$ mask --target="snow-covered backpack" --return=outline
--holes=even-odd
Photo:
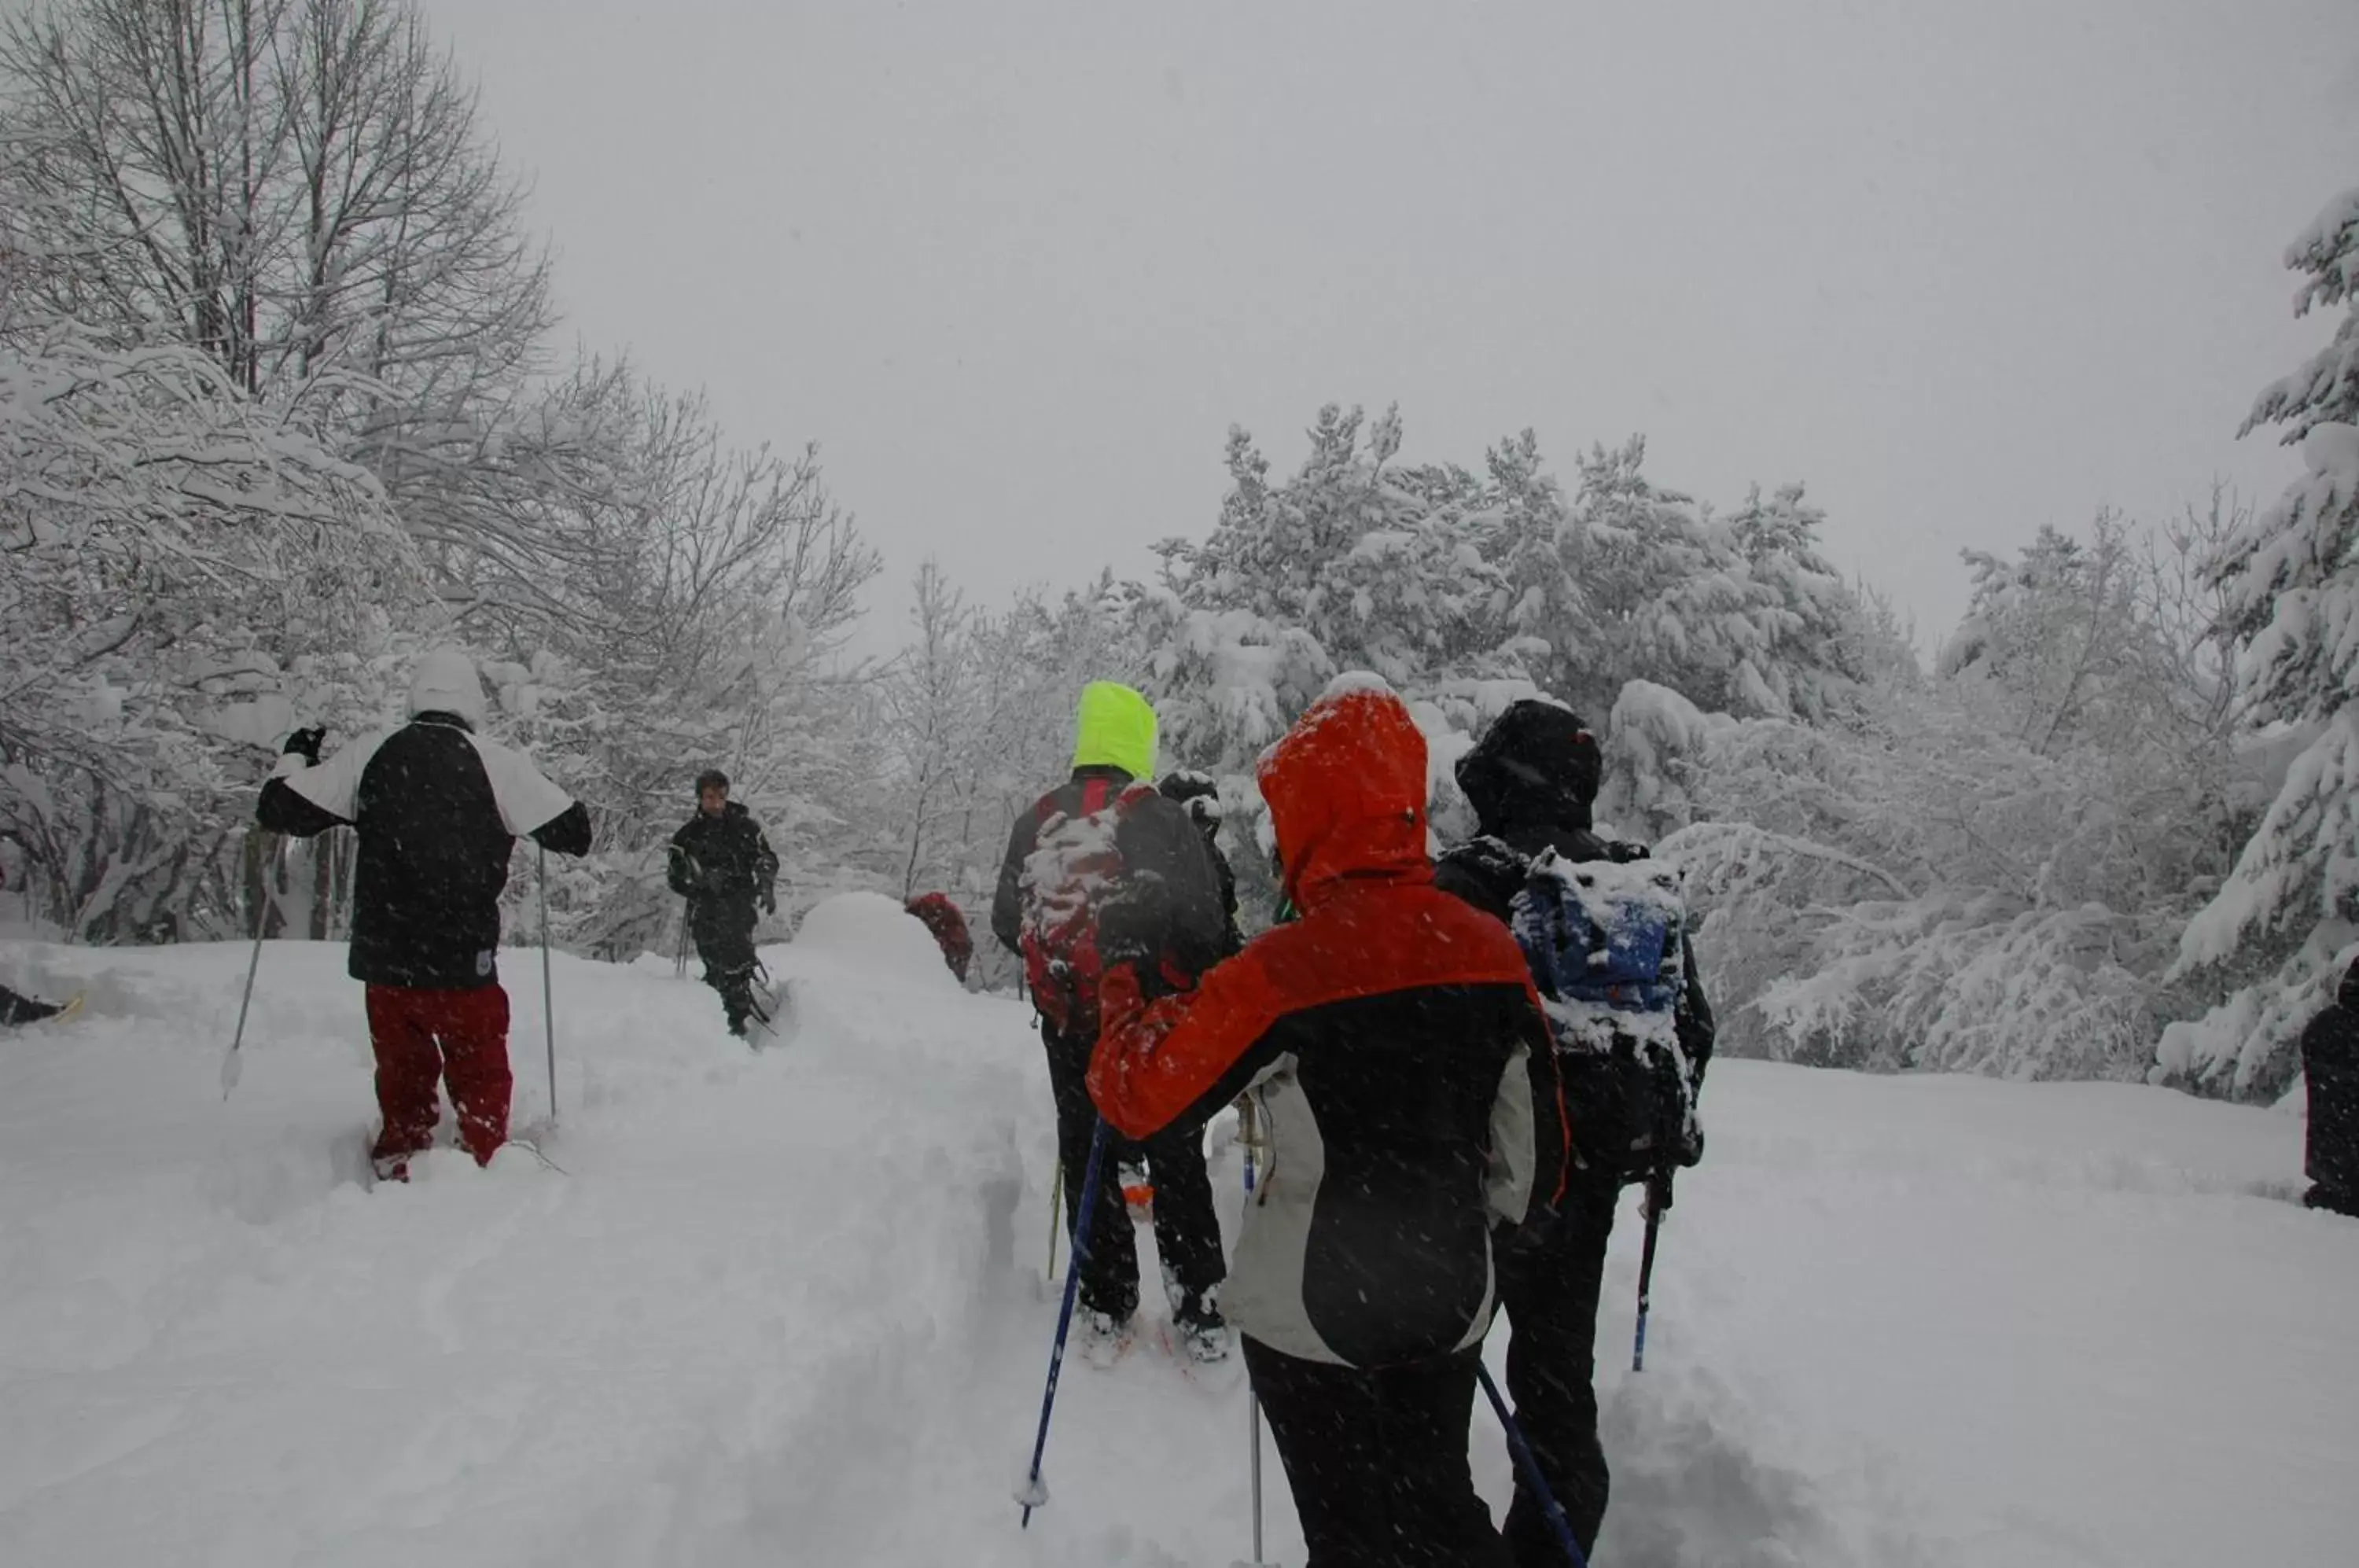
[[[1156,797],[1153,787],[1139,782],[1117,789],[1111,779],[1091,779],[1083,781],[1081,811],[1059,811],[1052,794],[1036,805],[1037,841],[1022,869],[1023,915],[1020,940],[1027,983],[1037,1011],[1062,1034],[1093,1035],[1099,1026],[1099,989],[1103,965],[1097,941],[1098,909],[1119,884],[1125,867],[1116,835],[1122,814],[1141,800]]]
[[[1685,985],[1686,904],[1677,869],[1642,855],[1571,862],[1549,848],[1534,858],[1512,903],[1510,922],[1557,1033],[1559,1062],[1583,1157],[1613,1166],[1625,1181],[1641,1180],[1675,1162],[1694,1136],[1692,1083],[1674,1025]]]

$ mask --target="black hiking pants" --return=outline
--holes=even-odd
[[[1119,1165],[1133,1149],[1145,1154],[1153,1179],[1153,1231],[1175,1320],[1200,1321],[1218,1312],[1214,1293],[1226,1274],[1219,1228],[1202,1149],[1201,1125],[1176,1125],[1136,1143],[1111,1134],[1102,1163],[1088,1255],[1082,1259],[1079,1292],[1082,1306],[1124,1320],[1135,1312],[1139,1301],[1138,1262],[1120,1185]],[[1068,1236],[1078,1222],[1079,1203],[1098,1114],[1088,1092],[1085,1079],[1095,1038],[1066,1035],[1043,1019],[1040,1024],[1055,1101]]]
[[[1515,1418],[1585,1555],[1591,1551],[1607,1508],[1610,1476],[1598,1432],[1599,1410],[1594,1388],[1594,1342],[1605,1258],[1619,1193],[1618,1182],[1577,1171],[1559,1212],[1500,1236],[1495,1257],[1499,1301],[1511,1327],[1506,1382]],[[1542,1505],[1518,1470],[1505,1533],[1516,1568],[1562,1568],[1564,1554]]]
[[[1309,1550],[1308,1568],[1507,1568],[1512,1560],[1471,1479],[1468,1443],[1478,1350],[1375,1369],[1361,1369],[1295,1358],[1247,1336],[1242,1342],[1249,1376],[1281,1459]]]
[[[720,994],[731,1033],[742,1035],[747,1017],[753,1012],[752,982],[757,961],[753,939],[757,917],[751,898],[740,903],[734,900],[697,900],[689,907],[690,928],[704,970],[703,980]]]

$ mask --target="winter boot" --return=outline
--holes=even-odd
[[[1233,1353],[1233,1343],[1224,1321],[1216,1312],[1203,1316],[1174,1319],[1173,1340],[1176,1353],[1200,1366],[1210,1367],[1228,1362]]]
[[[1093,1309],[1085,1309],[1077,1314],[1074,1335],[1082,1357],[1092,1366],[1103,1368],[1112,1367],[1128,1353],[1135,1340],[1135,1323],[1129,1316],[1117,1320],[1113,1314]]]

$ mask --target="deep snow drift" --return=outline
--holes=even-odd
[[[769,964],[798,981],[790,1043],[756,1057],[724,1036],[713,995],[656,959],[630,968],[556,960],[561,1119],[547,1148],[565,1171],[436,1154],[408,1189],[359,1182],[370,1100],[360,1002],[337,946],[274,943],[264,955],[242,1085],[225,1105],[216,1085],[247,955],[243,946],[107,952],[0,943],[0,980],[50,993],[89,985],[85,1017],[0,1038],[0,1562],[11,1564],[1226,1564],[1248,1548],[1245,1394],[1197,1388],[1145,1348],[1109,1372],[1070,1366],[1046,1466],[1054,1501],[1022,1532],[1008,1497],[1026,1452],[1055,1309],[1043,1296],[1050,1138],[1046,1077],[1020,1007],[960,993],[921,928],[881,898],[823,905]],[[2347,1565],[2359,1538],[2359,1226],[2282,1202],[2298,1175],[2299,1120],[2133,1087],[1863,1077],[1723,1062],[1705,1095],[1712,1146],[1666,1227],[1647,1373],[1626,1372],[1637,1226],[1618,1233],[1599,1345],[1617,1489],[1599,1564]],[[506,953],[519,1124],[545,1116],[538,953]],[[1490,1416],[1477,1410],[1477,1479],[1503,1499],[1508,1466]],[[1270,1556],[1302,1560],[1273,1454]],[[1223,1145],[1216,1177],[1233,1226],[1239,1171]]]

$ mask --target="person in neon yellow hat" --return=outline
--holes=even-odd
[[[1222,956],[1227,925],[1218,883],[1201,838],[1184,807],[1154,789],[1158,721],[1147,700],[1128,686],[1100,681],[1083,687],[1077,707],[1071,777],[1016,818],[994,899],[992,930],[1003,947],[1022,953],[1046,1051],[1056,1103],[1068,1227],[1076,1223],[1097,1116],[1085,1076],[1098,1034],[1099,917],[1118,906],[1124,953],[1141,957],[1162,986],[1184,989]],[[1167,1275],[1176,1349],[1200,1363],[1224,1361],[1232,1352],[1217,1297],[1225,1271],[1199,1126],[1172,1127],[1141,1146],[1153,1174],[1156,1245]],[[1120,1356],[1132,1341],[1139,1292],[1136,1253],[1114,1222],[1123,1212],[1119,1160],[1137,1151],[1117,1139],[1102,1160],[1092,1229],[1110,1242],[1092,1245],[1081,1265],[1079,1336],[1083,1357],[1103,1365]]]

